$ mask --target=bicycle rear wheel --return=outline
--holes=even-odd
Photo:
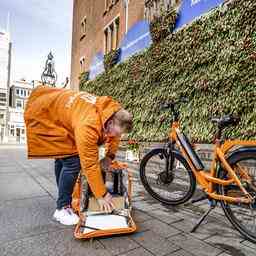
[[[256,243],[256,203],[250,204],[228,203],[230,202],[221,201],[221,205],[223,209],[226,216],[234,227],[245,237],[252,242]],[[231,164],[237,175],[246,189],[252,197],[256,197],[256,153],[254,152],[249,153],[243,152],[244,153],[237,156],[235,162]],[[223,195],[235,197],[243,197],[244,195],[235,183],[225,186],[219,185],[218,189],[220,194]],[[229,179],[228,174],[224,169],[220,169],[218,173],[218,177],[224,179]]]
[[[178,152],[174,152],[174,160],[173,169],[168,171],[169,174],[167,178],[165,167],[166,169],[166,162],[167,160],[164,148],[157,148],[152,150],[147,154],[143,158],[140,165],[140,177],[143,185],[149,194],[156,199],[161,202],[165,204],[172,205],[176,205],[181,204],[185,202],[191,198],[195,190],[196,184],[195,178],[186,161]]]

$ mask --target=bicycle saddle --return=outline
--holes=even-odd
[[[230,115],[225,116],[220,118],[212,118],[212,122],[217,124],[219,128],[224,128],[228,126],[234,126],[238,124],[240,120],[240,119],[241,118]]]

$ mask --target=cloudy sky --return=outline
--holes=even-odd
[[[65,79],[66,76],[70,76],[71,55],[72,15],[72,0],[0,0],[0,29],[6,29],[6,26],[8,13],[10,13],[10,26],[11,40],[13,44],[12,71],[12,79],[17,80],[21,78],[25,78],[28,80],[40,80],[41,74],[44,68],[48,53],[52,51],[55,58],[55,68],[58,75],[58,83],[62,83]]]

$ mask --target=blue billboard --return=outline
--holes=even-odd
[[[199,17],[210,11],[212,9],[218,6],[224,2],[226,0],[183,0],[182,3],[181,8],[179,12],[179,17],[177,20],[175,30],[182,27],[187,24],[191,23],[194,19]]]
[[[152,42],[149,28],[149,24],[147,21],[143,20],[138,22],[130,28],[126,35],[124,37],[122,41],[120,46],[121,48],[121,53],[120,60],[121,62],[133,55],[148,47],[151,43]]]
[[[126,34],[120,44],[121,52],[119,59],[119,62],[122,62],[130,57],[135,54],[138,53],[148,47],[149,47],[152,42],[150,31],[150,24],[145,20],[141,20],[132,26]],[[183,0],[179,11],[179,15],[175,26],[175,30],[181,28],[187,24],[191,23],[193,20],[205,14],[214,8],[222,4],[226,0]],[[90,71],[89,79],[94,79],[98,75],[104,72],[104,55],[102,52],[98,52],[94,57],[91,64]]]
[[[102,52],[98,52],[94,57],[91,64],[90,69],[89,79],[91,80],[95,78],[95,77],[103,72],[104,72],[104,54]]]

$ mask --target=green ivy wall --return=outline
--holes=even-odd
[[[163,116],[171,117],[169,113],[160,111],[160,104],[182,96],[189,97],[189,103],[182,105],[181,110],[181,121],[183,130],[195,142],[211,142],[216,128],[211,122],[211,117],[232,113],[241,115],[241,123],[235,128],[226,130],[225,135],[231,138],[256,139],[256,0],[234,0],[228,7],[224,6],[212,12],[208,15],[196,21],[189,26],[169,36],[159,43],[152,46],[140,54],[132,57],[127,61],[116,66],[98,77],[93,81],[81,83],[81,89],[99,95],[110,95],[122,103],[124,107],[131,111],[134,116],[134,129],[131,137],[142,141],[162,140],[167,137],[167,132],[169,128],[170,118],[166,120],[158,131],[159,121]]]

